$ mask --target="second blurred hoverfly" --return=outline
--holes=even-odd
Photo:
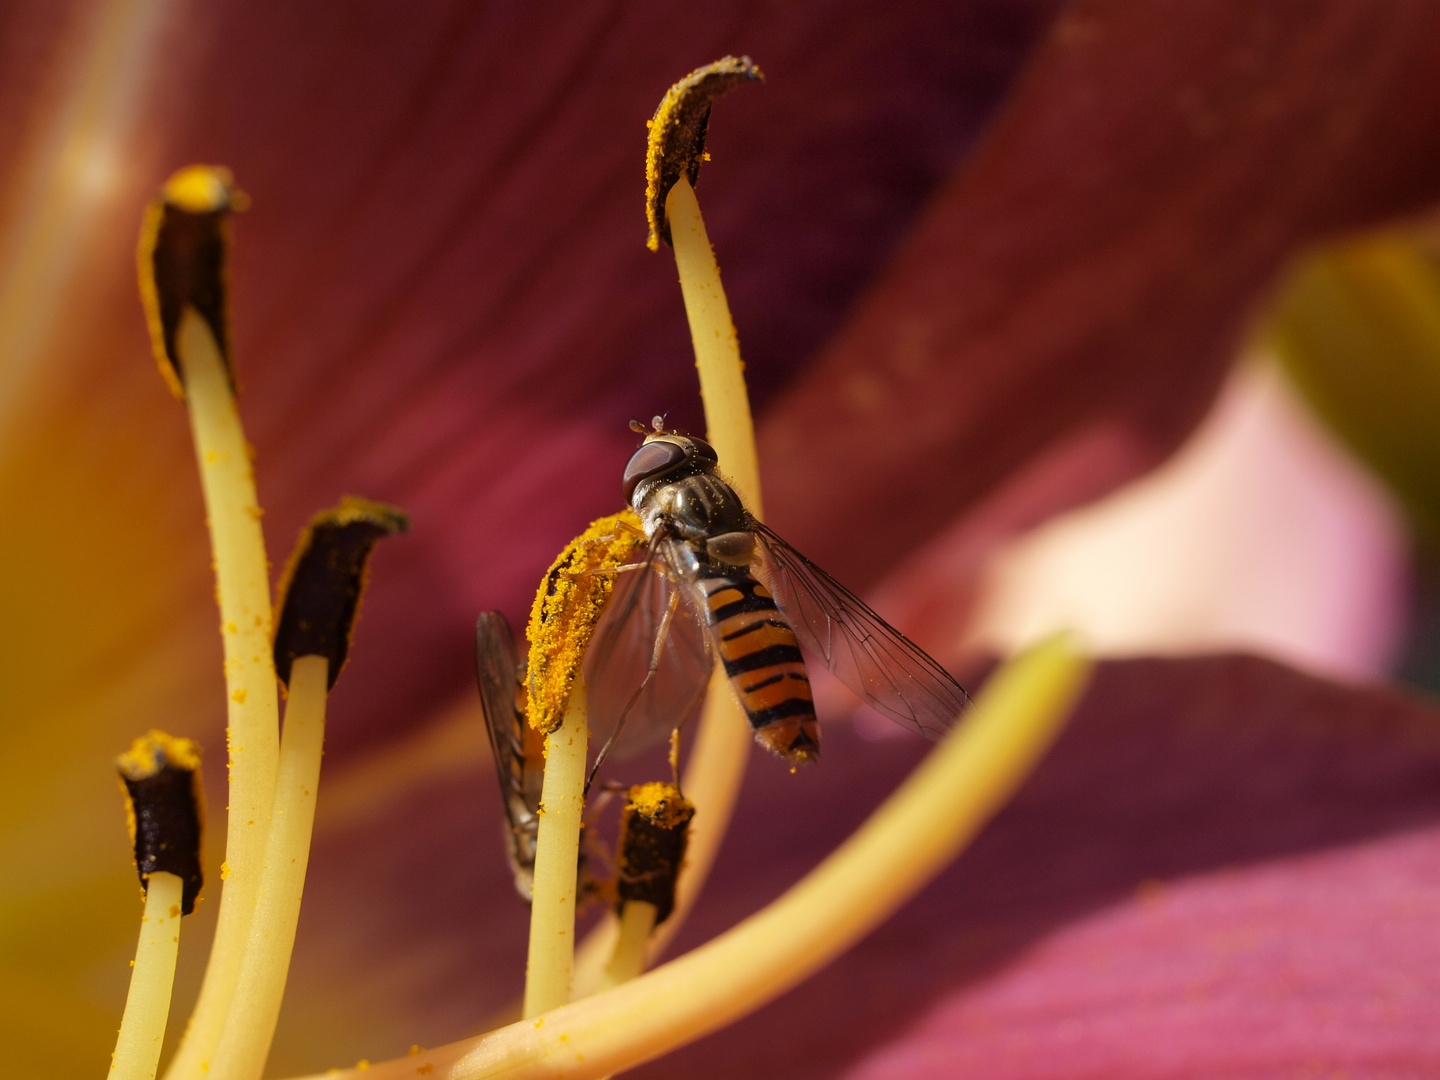
[[[621,573],[585,660],[592,728],[613,742],[622,730],[633,749],[684,723],[698,704],[717,655],[760,743],[790,763],[806,762],[819,754],[819,731],[801,647],[822,663],[867,704],[927,738],[937,738],[952,726],[970,701],[965,691],[941,666],[845,588],[778,537],[747,511],[734,491],[717,473],[717,454],[705,441],[665,431],[658,417],[643,441],[623,470],[623,494],[640,518],[649,543],[643,560]]]
[[[526,723],[524,670],[518,661],[511,629],[502,612],[487,611],[478,616],[476,628],[476,674],[484,717],[498,776],[507,825],[507,851],[518,893],[527,901],[531,898],[544,767],[544,736]]]

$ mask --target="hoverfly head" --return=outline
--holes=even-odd
[[[651,480],[677,479],[684,475],[713,471],[718,461],[718,456],[713,448],[703,440],[664,430],[664,417],[658,416],[651,421],[654,429],[630,458],[623,473],[622,490],[627,504],[631,504],[638,486]],[[638,423],[632,420],[631,429],[639,431],[644,430]]]

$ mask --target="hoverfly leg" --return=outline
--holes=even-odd
[[[611,574],[616,574],[647,568],[645,563],[630,563],[618,567],[608,568],[604,567],[592,568],[578,571],[562,570],[558,572],[560,576],[573,579],[594,575]]]
[[[681,713],[682,718],[672,731],[670,738],[670,746],[668,757],[674,785],[677,791],[683,792],[680,779],[679,762],[682,732],[708,691],[708,683],[702,684]]]
[[[614,795],[628,791],[627,785],[617,781],[606,781],[600,785],[597,796],[592,799],[587,799],[585,813],[587,821],[600,813]]]
[[[657,673],[670,627],[678,605],[679,591],[671,593],[666,611],[657,630],[651,658],[646,674],[622,711],[613,731],[599,752],[587,778],[584,791],[587,795],[598,771],[624,727],[627,716]],[[649,565],[648,559],[646,564],[633,564],[638,566]]]

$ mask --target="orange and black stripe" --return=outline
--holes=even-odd
[[[742,567],[702,566],[699,583],[705,595],[710,631],[726,673],[761,743],[791,762],[805,762],[818,755],[818,728],[808,676],[795,633],[784,619],[769,591]]]

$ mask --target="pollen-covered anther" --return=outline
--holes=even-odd
[[[234,378],[229,336],[226,260],[229,238],[227,220],[232,211],[243,209],[247,202],[243,194],[235,190],[230,170],[217,166],[190,165],[172,175],[145,211],[137,255],[141,296],[151,337],[153,351],[163,377],[177,398],[184,399],[186,377],[177,342],[181,318],[191,308],[209,328],[226,368],[233,392]]]
[[[695,813],[694,807],[673,784],[653,782],[631,787],[622,815],[617,854],[617,908],[622,909],[627,902],[638,901],[655,905],[655,925],[663,923],[673,910],[675,889],[684,861],[690,825]]]
[[[535,598],[527,630],[529,641],[529,662],[527,715],[529,726],[549,734],[559,727],[593,630],[612,592],[616,572],[631,560],[645,539],[639,518],[630,510],[593,521],[582,534],[565,547],[548,571]]]
[[[347,657],[351,637],[365,585],[367,562],[376,542],[382,537],[407,531],[410,523],[405,513],[385,504],[355,497],[346,497],[334,508],[318,513],[302,532],[286,568],[278,591],[280,610],[274,645],[274,658],[277,675],[288,687],[293,661],[307,655],[324,656],[328,662],[328,685],[332,687]]]
[[[138,739],[116,762],[125,796],[127,821],[142,889],[147,887],[151,874],[162,871],[173,874],[183,882],[182,914],[191,914],[203,883],[200,854],[204,809],[199,747],[189,739],[173,737],[162,731],[154,730]]]
[[[665,212],[665,200],[671,188],[683,174],[692,186],[697,180],[701,163],[710,159],[704,147],[710,112],[715,99],[746,83],[763,81],[764,76],[748,57],[726,57],[697,69],[671,87],[648,123],[649,133],[646,166],[647,185],[646,206],[650,232],[647,243],[651,250],[658,250],[660,240],[671,243],[670,229]]]

